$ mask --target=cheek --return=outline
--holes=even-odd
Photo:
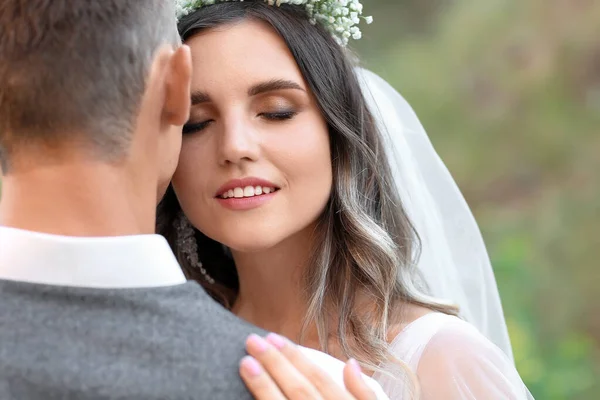
[[[199,202],[206,194],[203,190],[207,185],[207,177],[210,172],[206,164],[207,160],[206,155],[200,153],[202,150],[191,141],[184,141],[179,160],[179,161],[172,180],[175,191],[182,207],[186,214],[195,214],[201,209]]]
[[[290,199],[297,211],[304,218],[316,219],[325,207],[331,194],[332,180],[332,168],[328,130],[324,123],[309,124],[305,126],[315,126],[315,129],[305,130],[299,135],[295,135],[293,143],[287,143],[287,154],[289,161],[286,166],[285,159],[281,161],[282,169],[286,173],[290,187]]]
[[[181,133],[180,129],[175,129],[164,143],[162,143],[159,150],[162,156],[159,180],[159,197],[163,196],[176,170],[178,163],[181,150]]]
[[[290,171],[292,178],[297,177],[298,180],[302,180],[308,190],[306,194],[317,194],[315,191],[321,192],[320,198],[323,191],[329,192],[332,182],[332,167],[329,148],[329,142],[321,140],[314,141],[314,146],[307,145],[312,141],[306,140],[304,146],[296,146],[294,150],[296,161],[296,166],[295,171]]]

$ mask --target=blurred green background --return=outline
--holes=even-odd
[[[406,0],[364,0],[365,12],[376,17],[373,25],[363,27],[364,38],[354,45],[364,65],[390,81],[412,105],[426,128],[437,150],[458,182],[480,225],[491,256],[501,293],[519,371],[536,399],[599,399],[600,395],[600,145],[600,0],[480,0],[476,1]]]
[[[500,289],[519,371],[536,399],[600,399],[600,131],[600,0],[363,0],[366,13],[375,16],[375,24],[363,28],[364,38],[355,45],[364,65],[390,81],[413,106],[427,130],[437,150],[458,182],[479,223],[488,247]]]

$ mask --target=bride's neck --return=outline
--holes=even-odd
[[[241,318],[263,329],[283,335],[293,340],[298,340],[307,314],[307,299],[304,285],[304,273],[308,265],[312,247],[311,235],[305,232],[289,239],[270,249],[259,252],[233,252],[240,283],[240,290],[232,311]],[[431,310],[408,303],[394,304],[395,311],[390,321],[388,342],[393,341],[397,334],[408,324]],[[316,349],[320,348],[316,324],[310,324],[301,344]],[[373,298],[365,293],[358,293],[354,307],[364,311],[367,316],[373,304]],[[333,356],[344,358],[335,340],[329,340],[329,351]],[[337,326],[335,315],[331,315],[330,326]]]
[[[296,340],[301,330],[307,309],[306,299],[303,284],[304,272],[307,268],[312,244],[312,229],[306,229],[271,248],[256,252],[233,252],[240,283],[240,290],[232,311],[240,317],[268,331],[275,332]]]

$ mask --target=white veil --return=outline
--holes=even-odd
[[[401,199],[422,241],[422,251],[418,266],[433,297],[448,300],[460,307],[460,316],[475,326],[513,361],[512,351],[495,278],[481,234],[469,207],[454,180],[433,147],[423,127],[411,107],[401,95],[383,79],[369,71],[358,68],[356,72],[371,111],[384,138],[390,164]]]

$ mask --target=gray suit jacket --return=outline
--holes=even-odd
[[[260,331],[235,317],[211,299],[200,286],[193,282],[171,287],[140,289],[94,289],[47,286],[0,280],[0,400],[67,399],[199,399],[226,400],[251,398],[239,377],[238,365],[244,354],[244,341],[248,334]]]

